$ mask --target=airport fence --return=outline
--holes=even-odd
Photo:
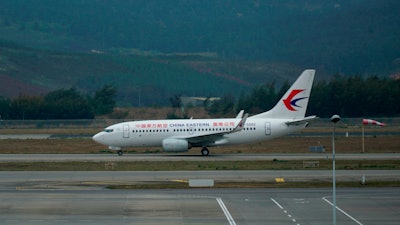
[[[127,121],[128,120],[116,119],[92,119],[88,120],[84,119],[82,120],[4,120],[0,121],[0,129],[40,129],[63,128],[70,129],[75,128],[103,128],[116,123]]]

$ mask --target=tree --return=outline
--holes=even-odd
[[[43,98],[34,96],[20,95],[20,96],[14,99],[10,102],[10,109],[9,107],[10,113],[9,118],[12,119],[20,119],[25,120],[38,119],[42,116],[43,102]]]
[[[103,88],[95,92],[95,95],[93,101],[96,115],[102,115],[107,114],[113,112],[114,108],[116,105],[116,100],[115,102],[116,94],[116,89],[114,86],[110,85],[104,85]]]
[[[247,95],[241,94],[238,105],[238,110],[244,109],[246,111],[252,114],[254,114],[262,112],[269,109],[275,104],[277,100],[277,96],[275,92],[275,83],[268,83],[255,87],[249,95]]]
[[[174,108],[181,108],[182,106],[181,95],[179,94],[177,94],[169,98],[171,105]]]
[[[0,120],[4,119],[9,118],[10,112],[10,100],[2,96],[0,96]]]
[[[226,94],[218,101],[214,101],[208,109],[208,111],[210,114],[214,114],[227,115],[231,114],[234,112],[235,100],[234,96],[230,94]]]
[[[66,90],[63,89],[54,91],[47,94],[44,99],[45,101],[45,110],[47,119],[90,119],[94,118],[94,114],[93,107],[89,104],[88,100],[81,95],[76,89],[72,88]]]

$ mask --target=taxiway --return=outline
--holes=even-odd
[[[133,224],[227,224],[231,225],[242,224],[254,224],[297,225],[308,224],[323,225],[332,223],[331,189],[200,189],[166,190],[57,190],[50,191],[38,190],[10,190],[0,192],[0,224]],[[400,221],[400,192],[398,188],[360,188],[349,189],[338,189],[337,196],[337,224],[351,225],[355,224],[382,225],[395,225]]]

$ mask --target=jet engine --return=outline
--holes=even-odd
[[[168,138],[169,139],[164,139],[162,142],[162,147],[164,151],[169,152],[183,152],[188,151],[189,147],[189,144],[187,140],[178,139]]]

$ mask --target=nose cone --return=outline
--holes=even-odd
[[[92,137],[93,141],[98,142],[96,143],[104,144],[104,136],[103,132],[100,132],[96,134]]]

